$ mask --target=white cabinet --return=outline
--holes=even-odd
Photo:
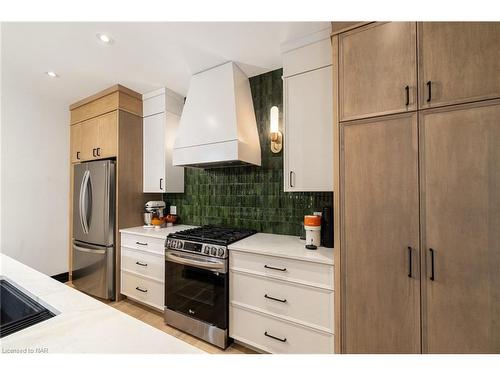
[[[120,293],[134,300],[159,310],[164,310],[164,274],[165,270],[164,249],[164,239],[153,238],[148,236],[143,236],[125,233],[121,233],[121,268],[120,272],[121,282],[121,288]]]
[[[289,353],[334,353],[334,316],[333,265],[247,252],[230,249],[230,310],[229,331],[230,337],[252,347],[266,352],[282,354]]]
[[[146,193],[175,193],[184,192],[184,168],[173,166],[172,161],[172,152],[176,134],[179,123],[184,101],[183,97],[175,93],[168,89],[161,89],[150,93],[143,95],[143,164],[143,191]]]
[[[319,54],[317,49],[328,49],[327,53],[331,55],[331,44],[321,41],[301,48],[307,52],[310,48],[314,58],[305,65],[295,60],[307,59],[308,54],[303,52],[288,53],[284,55],[284,66],[291,67],[285,70],[284,83],[284,190],[289,192],[298,191],[333,191],[333,110],[332,87],[332,70],[331,61],[325,61],[325,53]],[[300,66],[309,70],[298,73]]]

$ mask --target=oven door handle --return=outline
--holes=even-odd
[[[190,258],[184,257],[175,253],[166,252],[166,260],[179,264],[192,266],[204,269],[216,271],[220,270],[224,272],[225,264],[221,262],[221,263],[210,262],[198,261]]]

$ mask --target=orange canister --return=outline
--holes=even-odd
[[[313,215],[305,215],[304,218],[304,227],[306,234],[306,244],[305,246],[307,249],[314,250],[320,245],[321,237],[321,216]]]

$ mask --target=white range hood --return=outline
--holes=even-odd
[[[173,149],[173,165],[180,166],[202,168],[211,168],[244,165],[261,165],[261,151],[250,87],[249,80],[237,65],[232,62],[228,62],[192,76],[187,97],[182,114]]]

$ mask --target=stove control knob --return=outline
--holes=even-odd
[[[216,256],[217,252],[217,248],[215,247],[211,247],[211,253],[209,253],[213,256]]]
[[[219,248],[218,251],[218,255],[219,257],[223,257],[225,252],[223,248]]]
[[[183,243],[182,241],[178,241],[177,244],[176,248],[178,249],[182,249],[183,247]]]
[[[203,253],[207,255],[209,255],[210,251],[210,247],[206,245],[205,246],[203,250]]]

